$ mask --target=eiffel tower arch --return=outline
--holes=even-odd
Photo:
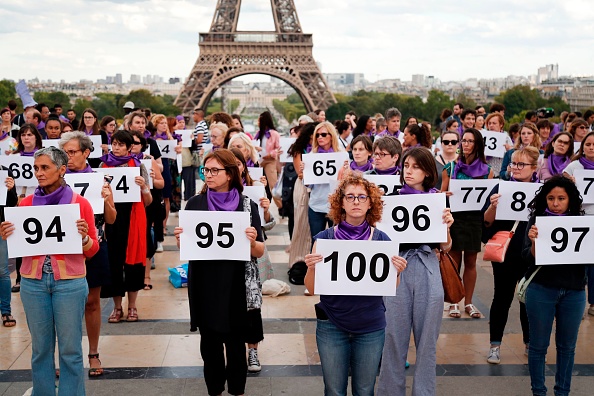
[[[225,83],[239,76],[250,74],[264,74],[278,78],[290,85],[300,96],[307,110],[326,109],[336,101],[312,55],[313,44],[312,35],[302,32],[293,0],[271,0],[275,28],[275,32],[259,31],[237,31],[237,23],[240,10],[241,0],[218,0],[209,33],[200,33],[199,46],[199,56],[188,78],[174,103],[181,108],[183,114],[189,115],[195,107],[205,108],[216,90]]]

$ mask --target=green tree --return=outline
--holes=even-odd
[[[0,80],[0,108],[6,107],[9,100],[13,99],[17,99],[17,97],[15,89],[15,83],[12,81],[4,79],[5,80]],[[17,100],[17,103],[19,104],[18,108],[22,109],[21,103]]]
[[[506,106],[505,117],[510,118],[519,114],[524,110],[530,110],[528,109],[536,110],[538,107],[538,102],[541,97],[537,90],[533,89],[525,85],[521,85],[509,89],[509,90],[502,92],[499,96],[495,97],[495,101]]]
[[[50,109],[53,105],[58,103],[62,105],[64,112],[70,107],[70,97],[65,93],[60,91],[56,92],[43,92],[35,92],[33,96],[35,100],[39,103],[45,103]]]

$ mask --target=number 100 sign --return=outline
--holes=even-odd
[[[538,229],[538,235],[535,246],[536,261],[536,265],[561,264],[587,264],[592,263],[592,258],[594,251],[594,232],[592,232],[592,220],[590,216],[540,216],[536,218],[536,225]]]
[[[195,211],[181,210],[179,216],[179,223],[184,232],[180,235],[180,260],[235,260],[246,261],[250,260],[250,243],[244,231],[250,226],[250,216],[249,212],[201,211]]]
[[[396,282],[397,272],[391,261],[391,257],[398,254],[399,245],[395,242],[388,241],[336,240],[319,239],[316,243],[316,252],[324,257],[322,261],[316,264],[315,277],[315,294],[330,295],[390,296],[394,296],[396,292]]]

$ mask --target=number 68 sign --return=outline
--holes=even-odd
[[[391,257],[398,254],[400,244],[390,241],[335,240],[318,239],[316,243],[316,252],[325,258],[316,265],[314,290],[316,294],[331,295],[393,296],[396,294],[396,282],[397,272],[391,261]]]
[[[535,253],[536,265],[559,264],[587,264],[592,263],[592,256],[594,252],[594,233],[592,230],[592,221],[590,216],[554,216],[540,217],[536,217],[536,225],[538,229],[538,235],[535,246]]]

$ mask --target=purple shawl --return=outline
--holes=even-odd
[[[322,148],[319,146],[318,145],[317,153],[333,153],[334,151],[334,150],[331,146],[330,148],[326,150]]]
[[[119,157],[114,155],[112,151],[109,153],[104,155],[100,157],[101,161],[110,167],[115,167],[120,166],[127,163],[130,159],[134,160],[136,166],[140,166],[140,162],[138,158],[134,155],[121,156]]]
[[[370,158],[367,162],[362,165],[361,166],[357,165],[355,161],[351,161],[350,164],[350,169],[359,171],[364,172],[368,171],[373,169],[373,162]]]
[[[579,158],[579,162],[583,165],[584,169],[590,170],[594,169],[594,162],[587,159],[586,157],[582,156],[583,157]]]
[[[371,228],[368,222],[365,219],[361,225],[355,226],[350,224],[345,221],[341,221],[337,226],[334,233],[334,238],[338,240],[368,240],[371,234]]]
[[[24,152],[24,151],[20,153],[21,156],[32,157],[33,157],[35,153],[38,149],[36,148],[31,152]]]
[[[470,177],[474,178],[483,177],[489,174],[489,169],[488,165],[480,161],[477,157],[471,164],[467,164],[460,159],[459,158],[454,167],[454,169],[451,176],[452,180],[456,178],[458,172],[461,172]]]
[[[212,190],[208,189],[206,193],[208,206],[209,211],[235,211],[239,205],[240,195],[236,188],[234,188],[227,192],[216,192]]]
[[[373,170],[379,175],[397,175],[400,170],[400,166],[398,165],[394,166],[396,167],[387,168],[389,169],[380,170],[376,168]]]
[[[269,129],[267,129],[264,131],[259,130],[254,138],[254,140],[261,140],[263,137],[264,136],[268,139],[270,138],[271,134]]]
[[[80,170],[73,171],[68,168],[66,169],[66,173],[92,173],[94,172],[90,165],[88,163],[87,165],[84,169]]]
[[[547,158],[548,162],[548,169],[551,175],[556,175],[561,174],[566,167],[571,163],[571,159],[567,156],[560,156],[553,153]]]
[[[73,192],[71,188],[68,185],[64,184],[57,189],[53,192],[49,194],[45,194],[42,188],[38,186],[35,190],[33,195],[32,204],[34,206],[50,205],[63,204],[68,204],[72,202]]]
[[[417,190],[413,188],[406,184],[404,184],[400,190],[399,193],[400,195],[417,194],[427,194],[436,193],[440,191],[436,188],[432,188],[427,191],[423,190]]]

